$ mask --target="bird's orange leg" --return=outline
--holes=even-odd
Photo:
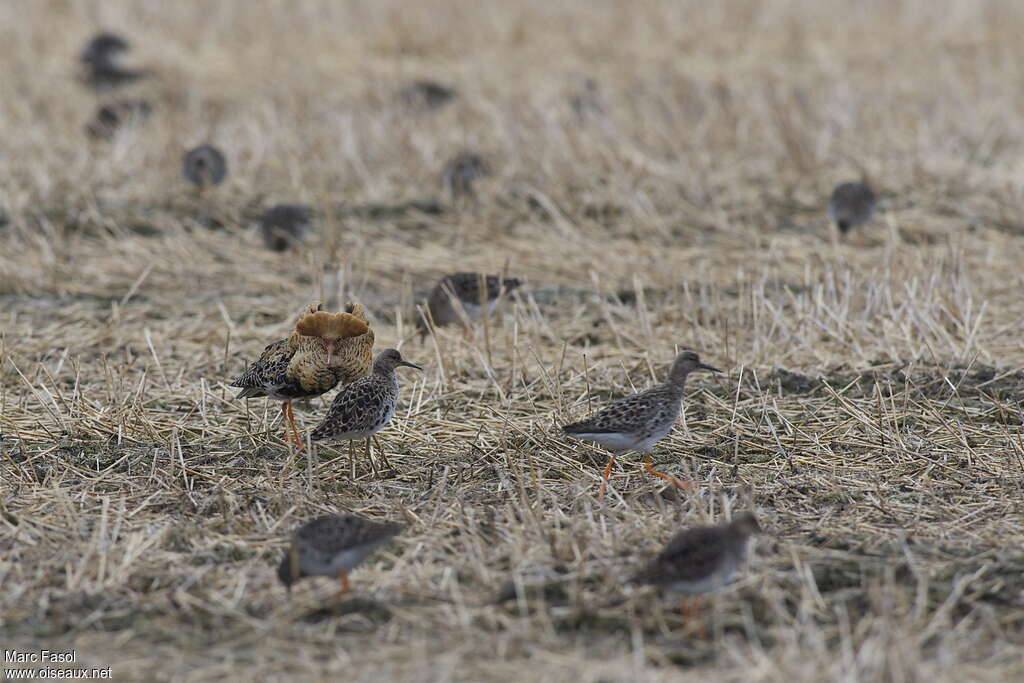
[[[291,437],[289,429],[288,410],[289,402],[286,401],[281,403],[282,421],[282,427],[284,430],[283,440],[287,443],[291,444]]]
[[[287,408],[287,414],[290,428],[291,428],[291,438],[297,449],[303,449],[303,443],[300,435],[298,431],[294,416],[294,414],[290,400],[284,404]]]
[[[377,436],[373,434],[372,438],[373,442],[377,449],[378,455],[383,462],[385,467],[389,470],[393,470],[391,465],[387,458],[384,450]]]
[[[350,584],[347,572],[343,571],[338,572],[338,578],[340,585],[339,591],[336,595],[336,600],[341,600],[342,596],[350,591]]]
[[[615,455],[611,454],[603,471],[602,479],[599,490],[598,500],[602,500],[606,492],[608,480],[613,466],[615,462]]]
[[[644,470],[648,473],[672,483],[679,488],[693,488],[693,484],[682,481],[670,475],[654,470],[653,465],[652,457],[650,453],[645,453],[644,458]]]
[[[371,440],[368,436],[365,440],[365,450],[366,458],[369,463],[372,472],[374,477],[377,477],[377,469],[373,457],[371,444]]]
[[[693,619],[700,618],[699,631],[700,636],[705,639],[708,637],[707,626],[701,617],[702,607],[702,601],[700,596],[687,596],[685,595],[680,598],[680,612],[684,623],[684,627],[688,633],[693,630],[692,625]]]

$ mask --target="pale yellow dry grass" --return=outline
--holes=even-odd
[[[6,221],[0,228],[0,638],[4,649],[74,648],[85,666],[111,666],[117,680],[469,680],[1004,681],[1024,678],[1024,579],[1021,307],[1024,185],[1024,7],[1015,2],[580,2],[80,2],[0,2],[0,201]],[[310,460],[281,444],[276,404],[236,402],[226,384],[313,299],[359,298],[372,311],[377,338],[428,369],[404,374],[403,407],[382,437],[399,476],[375,481],[364,463],[325,450]],[[676,349],[688,346],[728,373],[691,381],[684,418],[655,454],[664,469],[699,483],[694,493],[663,492],[626,457],[605,502],[594,500],[603,456],[560,437],[557,425],[662,376]],[[623,581],[675,531],[754,504],[768,529],[745,579],[710,603],[708,640],[688,638],[672,605]],[[407,521],[409,530],[353,575],[355,594],[338,615],[326,610],[334,586],[310,580],[289,599],[273,573],[289,531],[309,516],[340,509]],[[82,129],[101,100],[74,81],[77,51],[98,28],[119,30],[135,43],[127,61],[159,73],[128,92],[154,101],[153,118],[106,144],[87,141]],[[450,269],[509,270],[530,282],[493,322],[467,341],[455,330],[420,345],[409,322],[413,295]],[[496,171],[475,207],[436,216],[393,207],[439,196],[442,164],[461,149],[478,150]],[[255,207],[281,201],[313,203],[322,213],[316,238],[296,255],[266,253],[250,226]],[[841,244],[825,223],[824,203],[834,183],[865,174],[885,196],[885,211]],[[224,186],[196,199],[179,176],[182,151],[206,140],[226,150],[232,175]],[[459,101],[434,113],[409,113],[396,100],[400,87],[421,76],[456,86]],[[579,120],[569,102],[595,78],[599,108]],[[309,430],[327,405],[319,399],[297,413]],[[517,597],[503,605],[486,605],[510,581]]]

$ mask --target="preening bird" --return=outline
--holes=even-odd
[[[362,305],[349,302],[345,312],[332,314],[322,311],[319,303],[308,305],[288,338],[276,341],[265,348],[260,358],[251,364],[244,373],[229,385],[243,389],[236,398],[265,397],[282,402],[282,414],[285,421],[285,439],[301,447],[302,441],[295,423],[291,400],[314,397],[329,391],[339,384],[348,384],[365,375],[370,366],[374,334],[368,323]]]

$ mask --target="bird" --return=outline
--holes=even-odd
[[[686,529],[676,534],[656,557],[630,579],[630,583],[652,585],[682,596],[681,608],[685,617],[693,608],[687,598],[718,590],[734,581],[736,574],[745,562],[752,535],[763,532],[754,512],[742,511],[735,515],[730,522],[713,526],[700,526]]]
[[[417,80],[403,87],[398,94],[400,99],[407,107],[418,109],[437,110],[450,102],[457,96],[457,91],[450,87],[431,80]]]
[[[183,158],[182,173],[184,178],[201,190],[207,187],[221,184],[227,176],[227,164],[224,154],[217,148],[209,144],[202,144],[187,151]]]
[[[259,230],[261,236],[266,247],[273,251],[282,252],[298,245],[303,239],[312,226],[312,208],[307,205],[299,204],[278,204],[265,210],[260,219]]]
[[[295,531],[288,551],[282,559],[277,571],[278,577],[290,592],[293,584],[302,578],[319,575],[337,577],[340,583],[338,599],[350,589],[348,573],[364,561],[380,546],[404,530],[404,525],[392,522],[376,522],[354,514],[322,516],[305,523]]]
[[[395,413],[399,392],[399,386],[394,369],[401,366],[422,370],[420,366],[404,360],[398,350],[389,348],[380,352],[374,360],[371,372],[364,377],[342,388],[335,396],[323,421],[310,433],[310,441],[315,442],[331,443],[348,440],[350,457],[353,457],[353,440],[365,438],[367,457],[373,467],[370,438],[387,424]],[[386,468],[392,468],[378,442],[378,449]]]
[[[827,210],[830,220],[835,222],[840,233],[845,234],[854,227],[869,222],[873,218],[877,205],[876,195],[870,187],[864,182],[845,182],[836,186],[830,198]]]
[[[111,89],[137,80],[149,74],[146,70],[128,69],[118,64],[119,55],[127,52],[130,46],[127,40],[118,35],[105,31],[94,36],[87,44],[79,57],[86,70],[84,80],[91,87],[97,90]]]
[[[461,321],[468,323],[479,319],[486,305],[488,313],[492,312],[502,294],[515,290],[522,285],[522,279],[511,277],[502,277],[471,272],[459,272],[446,275],[439,280],[428,295],[421,315],[417,317],[416,324],[422,338],[427,335],[431,327],[441,327],[457,323]],[[485,286],[481,290],[481,282]]]
[[[322,311],[320,302],[306,307],[288,338],[276,341],[265,348],[259,359],[250,364],[244,373],[228,385],[242,389],[235,398],[265,397],[281,402],[286,440],[301,448],[302,444],[291,407],[291,400],[318,396],[331,390],[340,383],[348,384],[365,375],[369,367],[374,335],[361,304],[349,302],[344,312],[333,314]]]
[[[590,118],[605,114],[598,82],[594,78],[588,77],[583,80],[582,87],[570,95],[569,99],[570,107],[578,120],[582,122]]]
[[[86,133],[95,139],[104,140],[111,140],[124,123],[137,124],[148,118],[152,111],[152,106],[146,99],[122,99],[100,106],[97,110],[93,118],[86,126]]]
[[[450,159],[445,165],[442,172],[442,186],[453,203],[461,199],[476,199],[476,194],[472,184],[477,180],[490,176],[492,172],[486,161],[478,154],[471,152],[461,152]]]
[[[644,471],[682,487],[690,485],[666,474],[653,470],[651,452],[656,443],[670,432],[680,412],[685,382],[689,374],[696,370],[721,371],[714,367],[701,362],[697,353],[686,350],[678,354],[665,381],[645,391],[618,399],[605,408],[583,420],[563,426],[561,432],[578,439],[596,443],[611,453],[604,469],[598,499],[603,498],[609,476],[617,455],[635,451],[644,453]]]

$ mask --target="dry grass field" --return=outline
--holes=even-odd
[[[5,650],[75,649],[78,666],[111,667],[114,680],[581,681],[1007,681],[1024,679],[1024,484],[1022,304],[1024,227],[1024,7],[1018,1],[614,1],[108,2],[9,0],[0,6],[0,640]],[[401,407],[381,439],[397,472],[383,479],[339,448],[297,453],[282,441],[278,403],[235,400],[228,383],[313,300],[365,303],[381,348],[396,345],[425,372],[403,371]],[[727,372],[691,378],[678,427],[654,451],[658,466],[697,485],[679,492],[642,473],[638,456],[621,458],[604,501],[596,497],[604,453],[561,436],[557,426],[662,378],[677,350],[685,347]],[[739,582],[708,601],[706,638],[684,623],[673,601],[624,581],[677,530],[753,506],[767,529]],[[335,582],[311,578],[288,595],[274,573],[291,531],[304,519],[339,510],[405,522],[408,530],[353,573],[353,593],[334,605]],[[506,272],[526,279],[523,289],[470,335],[451,327],[421,342],[412,327],[414,301],[442,274],[455,270]],[[98,29],[119,31],[133,42],[125,60],[153,75],[116,93],[95,94],[78,81],[78,52]],[[253,228],[260,207],[302,201],[317,208],[315,233],[292,253],[266,251]],[[839,239],[824,210],[836,182],[867,177],[883,198],[876,220]],[[475,202],[452,205],[440,190],[443,163],[461,150],[478,151],[494,169]],[[208,140],[227,152],[228,181],[198,197],[180,176],[182,152]],[[153,114],[102,142],[83,131],[99,104],[122,97],[147,97]],[[408,107],[398,91],[421,77],[455,87],[458,98],[435,111]],[[295,408],[304,432],[319,422],[333,394]]]

